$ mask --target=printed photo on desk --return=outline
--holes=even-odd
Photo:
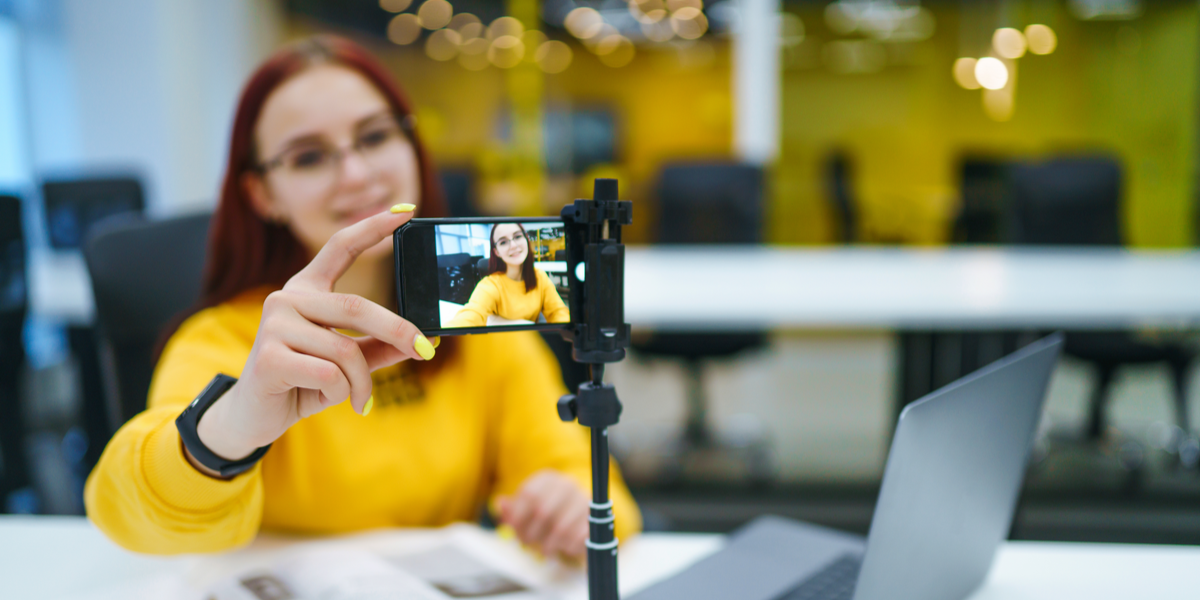
[[[560,223],[513,222],[490,224],[472,223],[435,226],[440,318],[442,328],[457,328],[544,323],[566,323],[571,320],[566,302],[569,296],[564,226]]]

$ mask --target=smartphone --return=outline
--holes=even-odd
[[[571,281],[580,281],[568,269],[569,242],[563,220],[556,217],[535,218],[495,217],[491,218],[460,218],[414,219],[397,229],[393,236],[398,304],[397,312],[427,335],[453,335],[522,330],[561,330],[571,326]]]

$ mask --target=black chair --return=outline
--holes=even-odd
[[[87,238],[92,226],[115,215],[123,214],[138,215],[143,213],[145,206],[142,185],[135,176],[112,176],[63,179],[48,179],[42,182],[42,197],[50,246],[56,249],[79,249]]]
[[[969,156],[961,161],[959,169],[961,193],[959,207],[951,237],[955,244],[1001,244],[1012,238],[1008,230],[1012,218],[1008,213],[1011,201],[1011,188],[1009,171],[1011,163],[1005,159]]]
[[[761,168],[748,164],[712,162],[667,165],[661,173],[657,187],[657,221],[654,232],[657,243],[665,245],[738,245],[763,243],[764,176]],[[710,452],[741,454],[753,483],[766,483],[773,477],[769,445],[764,438],[734,446],[722,443],[712,431],[708,422],[708,401],[704,391],[703,364],[706,360],[725,359],[765,347],[767,334],[761,330],[717,333],[681,333],[653,332],[634,341],[631,348],[642,356],[681,360],[687,372],[687,408],[685,428],[680,447],[680,459],[674,467],[680,471],[666,473],[668,478],[681,478],[684,464],[692,454]]]
[[[210,218],[209,213],[157,221],[134,219],[111,220],[97,225],[85,243],[84,254],[93,285],[105,396],[102,406],[85,406],[85,417],[90,448],[102,449],[116,429],[145,408],[155,361],[154,353],[164,328],[199,299]]]
[[[25,450],[25,429],[21,404],[20,383],[25,357],[22,332],[28,306],[27,277],[24,238],[22,228],[21,199],[13,196],[0,196],[0,454],[3,458],[0,474],[0,504],[12,492],[30,485],[28,456]]]
[[[1038,245],[1117,246],[1122,244],[1120,211],[1121,169],[1117,160],[1104,155],[1059,158],[1041,163],[1015,165],[1011,172],[1013,206],[1011,227],[1017,243]],[[1091,439],[1101,438],[1105,429],[1104,408],[1113,376],[1119,367],[1126,364],[1165,363],[1170,367],[1174,381],[1176,422],[1184,432],[1189,432],[1186,380],[1193,353],[1182,345],[1144,343],[1126,331],[1076,331],[1067,333],[1065,353],[1096,365],[1098,380],[1091,399],[1087,435]]]
[[[836,225],[837,231],[835,239],[840,243],[849,244],[859,241],[859,224],[858,209],[853,190],[853,165],[849,154],[843,150],[830,154],[825,163],[824,177],[826,192]]]
[[[475,199],[474,187],[475,177],[474,170],[468,167],[450,167],[439,170],[439,178],[446,201],[449,217],[462,218],[476,217],[480,216]]]
[[[477,274],[476,257],[466,253],[457,253],[437,256],[437,262],[439,285],[439,299],[460,304],[466,304],[480,278]]]

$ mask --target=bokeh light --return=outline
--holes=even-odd
[[[461,41],[461,37],[456,31],[449,29],[440,29],[433,32],[426,41],[425,48],[426,54],[431,58],[438,61],[448,61],[454,59],[458,54]]]
[[[669,19],[663,19],[652,23],[642,23],[640,27],[644,36],[651,41],[656,42],[666,42],[674,38],[675,34]]]
[[[998,55],[1004,58],[1011,59],[1019,59],[1025,54],[1027,46],[1025,36],[1021,31],[1014,28],[998,28],[993,35],[992,45]]]
[[[703,0],[666,0],[667,8],[673,13],[685,8],[693,8],[697,10],[702,10],[704,5]]]
[[[503,35],[493,40],[487,52],[488,59],[492,64],[505,69],[514,67],[520,63],[525,54],[525,47],[520,38],[510,35]]]
[[[571,34],[580,39],[588,39],[597,35],[600,31],[604,24],[603,18],[598,11],[589,7],[581,7],[573,10],[568,14],[563,24]]]
[[[1037,55],[1046,55],[1052,53],[1056,49],[1057,43],[1056,33],[1049,27],[1042,24],[1032,24],[1025,28],[1025,36],[1027,40],[1030,52]]]
[[[675,34],[684,39],[694,40],[702,36],[708,30],[708,24],[707,19],[699,9],[691,6],[687,6],[672,13],[670,20]]]
[[[994,57],[985,57],[978,60],[975,66],[974,73],[976,79],[981,86],[989,90],[997,90],[1002,88],[1007,84],[1009,76],[1008,69],[1002,61]]]
[[[978,59],[967,57],[960,57],[954,62],[953,69],[953,76],[957,84],[966,89],[971,90],[975,90],[981,87],[975,76],[975,70]]]
[[[464,41],[459,48],[458,61],[459,65],[471,71],[480,71],[488,68],[491,64],[487,54],[491,43],[483,37],[476,37],[471,39]]]
[[[619,34],[612,34],[603,39],[596,45],[595,52],[602,63],[609,67],[620,68],[630,63],[633,59],[636,52],[632,43],[629,39]]]
[[[390,41],[396,44],[403,45],[407,45],[412,43],[418,39],[422,30],[418,16],[411,14],[401,14],[392,18],[387,29],[387,35]]]
[[[983,94],[983,106],[985,114],[994,121],[1003,122],[1010,121],[1015,111],[1014,93],[1010,89],[1000,89],[998,90],[985,90]]]
[[[482,36],[484,28],[479,18],[470,13],[460,13],[453,16],[447,27],[458,32],[463,41]]]
[[[494,41],[499,38],[505,36],[509,36],[519,38],[524,34],[525,28],[521,21],[513,17],[506,16],[495,19],[488,27],[486,36],[489,41]]]
[[[412,0],[380,0],[379,4],[383,10],[394,13],[400,13],[407,9],[411,4]]]
[[[417,15],[423,28],[432,30],[439,29],[449,24],[453,15],[453,6],[446,0],[426,0],[417,11]]]
[[[550,40],[542,43],[535,52],[534,59],[537,65],[545,72],[549,74],[561,73],[568,68],[573,58],[573,53],[570,47],[566,43],[556,40]]]

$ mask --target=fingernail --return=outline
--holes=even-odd
[[[412,212],[414,211],[416,207],[414,204],[406,203],[396,204],[390,208],[390,212],[394,214]]]
[[[370,413],[373,407],[373,395],[368,398],[368,400],[364,406],[362,412],[362,416],[365,417]]]
[[[430,340],[431,344],[432,344],[433,348],[435,348],[439,347],[440,343],[440,336],[436,336]]]
[[[429,360],[433,358],[435,354],[434,346],[430,342],[424,335],[418,334],[415,339],[414,344],[414,348],[423,360]]]

